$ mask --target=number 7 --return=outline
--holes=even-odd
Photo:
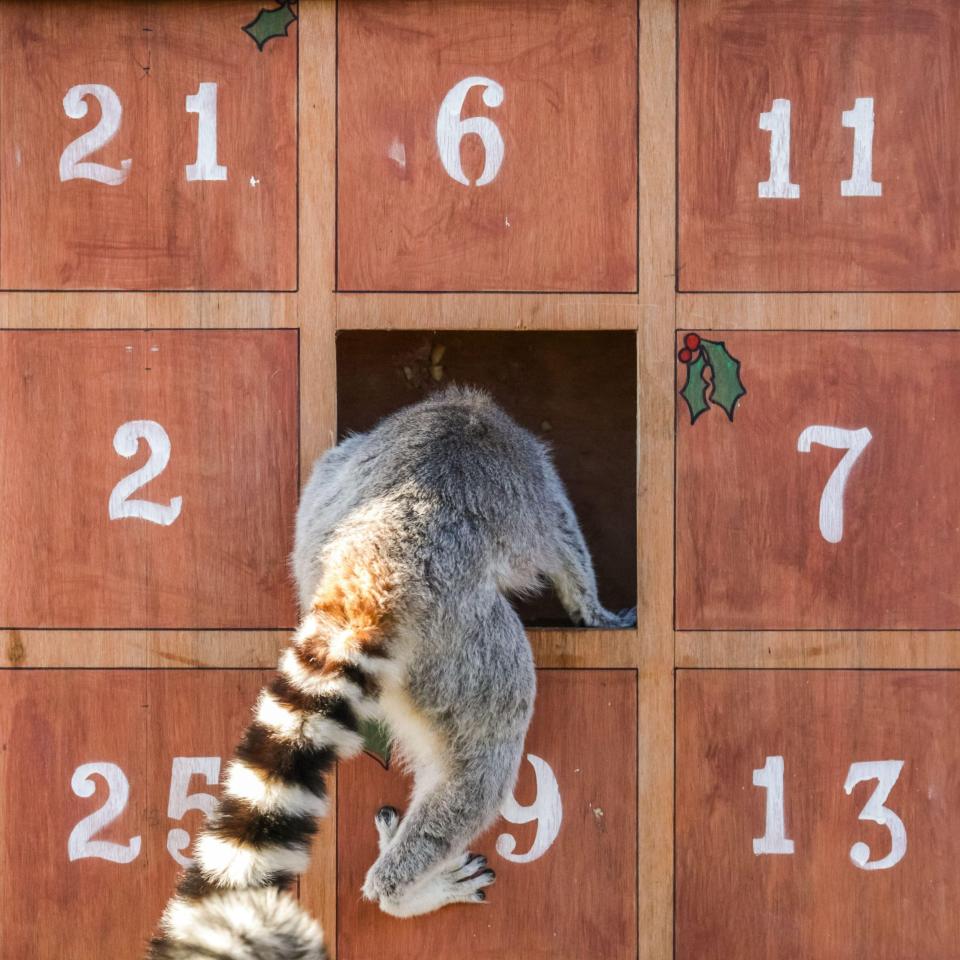
[[[847,450],[828,479],[821,496],[819,514],[819,528],[824,539],[830,543],[838,543],[843,537],[843,496],[846,483],[855,462],[873,438],[867,427],[854,430],[822,425],[811,425],[802,431],[797,442],[797,451],[809,452],[813,443],[835,448]]]

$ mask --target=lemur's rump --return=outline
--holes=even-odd
[[[182,877],[149,951],[151,960],[321,960],[325,955],[320,929],[285,890],[306,866],[316,818],[326,812],[325,775],[335,762],[361,751],[360,720],[380,716],[393,731],[396,749],[416,778],[408,809],[402,818],[387,808],[376,816],[382,851],[366,877],[363,894],[394,916],[414,916],[453,902],[480,902],[493,876],[482,858],[467,853],[467,844],[492,822],[514,782],[533,705],[535,680],[531,650],[507,596],[552,583],[573,620],[587,625],[628,626],[635,617],[610,613],[598,601],[590,559],[573,511],[544,447],[481,393],[453,388],[392,415],[367,434],[352,436],[320,458],[300,500],[293,562],[304,619],[273,680],[262,692],[226,777],[221,799],[193,846],[194,864]]]

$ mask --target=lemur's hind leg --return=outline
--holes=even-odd
[[[495,881],[495,873],[486,867],[486,858],[462,851],[482,826],[475,804],[488,788],[473,776],[449,781],[414,804],[407,816],[400,821],[395,833],[368,874],[363,890],[366,898],[378,900],[382,911],[395,916],[408,917],[430,912],[450,903],[463,902],[481,902],[486,898],[482,889]]]
[[[454,902],[482,902],[485,888],[496,878],[484,859],[466,851],[471,841],[494,821],[515,780],[536,688],[532,659],[522,626],[513,610],[498,594],[483,617],[471,618],[468,624],[443,623],[444,640],[435,646],[427,636],[409,675],[405,692],[407,716],[395,715],[401,748],[416,770],[416,781],[408,813],[398,822],[393,811],[382,810],[376,819],[381,841],[381,854],[366,876],[363,892],[368,899],[377,900],[384,911],[395,916],[415,916]],[[381,702],[391,725],[390,701]],[[424,745],[418,756],[414,741],[418,739]],[[461,661],[453,667],[451,657]]]
[[[558,477],[554,475],[553,496],[558,516],[553,535],[553,555],[548,561],[548,567],[545,572],[554,587],[562,605],[574,623],[593,627],[628,628],[636,625],[636,607],[617,612],[609,611],[600,603],[591,557],[571,503]]]

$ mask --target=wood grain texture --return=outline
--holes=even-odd
[[[179,827],[192,835],[202,821],[202,814],[192,810],[176,821],[168,816],[173,757],[229,757],[247,722],[264,674],[257,671],[0,670],[0,816],[0,850],[5,867],[2,880],[3,958],[31,957],[76,960],[105,956],[140,958],[173,888],[179,868],[167,850],[168,831]],[[71,789],[71,778],[80,765],[95,762],[119,766],[129,786],[129,799],[118,816],[90,839],[126,845],[139,836],[139,855],[128,864],[88,857],[69,860],[68,840],[76,825],[108,802],[108,785],[100,775],[91,777],[96,792],[84,799]],[[189,792],[218,794],[200,775],[190,780]],[[216,704],[216,710],[197,711],[197,704]]]
[[[339,83],[338,288],[345,290],[510,290],[631,291],[636,289],[636,107],[637,8],[634,0],[555,0],[533,6],[460,0],[454,3],[418,2],[399,4],[387,2],[343,3],[339,9]],[[489,77],[505,90],[502,106],[485,107],[480,86],[469,91],[460,116],[485,116],[496,124],[503,139],[503,164],[494,181],[482,186],[467,186],[448,176],[439,158],[436,128],[441,101],[459,81],[476,76]],[[473,134],[460,144],[464,176],[474,182],[484,169],[484,148]]]
[[[87,4],[11,2],[0,9],[0,58],[3,62],[0,215],[0,285],[8,289],[295,289],[297,282],[297,35],[267,44],[261,52],[240,28],[252,18],[249,5],[215,2],[140,2]],[[89,97],[86,117],[72,120],[62,107],[65,93],[77,84],[106,84],[119,96],[123,112],[116,136],[85,160],[118,168],[124,159],[133,161],[127,181],[113,186],[82,178],[60,182],[59,159],[66,146],[98,123],[101,108]],[[185,97],[196,94],[201,82],[217,83],[217,161],[227,167],[227,181],[187,181],[184,167],[197,159],[198,117],[185,111]]]
[[[398,922],[358,896],[365,872],[376,857],[375,811],[388,802],[403,811],[408,784],[397,770],[386,770],[369,755],[341,767],[338,824],[340,919],[338,957],[343,960],[388,956],[393,960],[412,960],[423,955],[424,944],[433,944],[450,956],[467,954],[488,960],[540,956],[569,960],[632,960],[636,955],[636,674],[632,671],[564,670],[539,672],[536,711],[524,750],[548,762],[557,779],[563,808],[563,821],[554,844],[538,859],[528,863],[512,863],[495,852],[496,839],[505,832],[516,838],[515,854],[526,854],[533,842],[538,824],[513,825],[499,820],[472,848],[486,855],[498,878],[483,906],[457,904],[431,915]],[[536,781],[529,761],[524,760],[514,795],[525,806],[536,800]]]
[[[716,407],[692,423],[684,402],[677,400],[677,626],[686,629],[897,628],[946,629],[960,627],[960,595],[956,590],[955,555],[960,547],[951,517],[957,513],[955,451],[960,435],[950,411],[959,399],[956,372],[960,357],[960,339],[954,333],[793,333],[716,331],[709,339],[723,341],[742,364],[741,373],[748,392],[738,405],[732,422]],[[845,451],[814,444],[808,453],[797,452],[798,436],[810,424],[869,430],[873,437],[854,464],[842,496],[842,540],[828,543],[818,521],[822,491]]]
[[[301,161],[306,187],[301,195],[302,262],[300,290],[296,298],[298,320],[301,331],[301,478],[305,483],[315,458],[336,442],[336,360],[334,339],[337,321],[337,303],[333,292],[335,285],[336,160],[337,154],[336,119],[336,3],[331,1],[301,3],[297,4],[303,56],[300,63],[302,95],[300,103]],[[336,825],[333,816],[321,822],[315,842],[316,855],[311,872],[314,881],[301,889],[304,907],[319,920],[334,954],[337,934],[336,887]],[[335,771],[328,784],[331,804],[336,805],[337,779]]]
[[[959,36],[954,6],[947,0],[929,0],[903,5],[882,0],[829,2],[819,0],[680,0],[678,167],[680,224],[678,281],[680,290],[957,290],[960,285],[957,221],[960,216],[953,187],[960,172],[960,156],[952,132],[960,121],[952,91],[960,80],[953,51]],[[791,100],[790,180],[800,186],[798,199],[760,199],[757,184],[770,176],[770,134],[758,127],[761,112],[770,110],[775,97]],[[883,185],[881,197],[842,197],[840,182],[851,177],[854,133],[840,122],[859,96],[874,98],[873,177]]]
[[[677,905],[676,960],[758,960],[775,956],[858,960],[866,956],[947,958],[955,955],[960,922],[950,903],[957,897],[958,815],[960,784],[955,727],[960,678],[956,672],[896,671],[721,671],[679,671],[677,682]],[[851,863],[849,850],[857,842],[868,843],[874,861],[891,851],[891,833],[879,823],[857,819],[877,785],[876,780],[859,784],[846,796],[844,785],[851,763],[890,759],[905,761],[885,805],[905,823],[907,842],[905,857],[889,869],[865,871]],[[793,855],[754,855],[752,839],[764,836],[766,791],[752,786],[752,771],[763,767],[767,756],[783,756],[786,835],[795,842]]]
[[[13,332],[0,333],[0,493],[5,529],[21,532],[0,545],[0,579],[4,584],[0,624],[15,627],[133,627],[256,628],[290,626],[296,619],[287,567],[297,490],[297,335],[295,331]],[[107,506],[115,486],[144,465],[156,452],[142,439],[136,455],[126,460],[114,451],[114,432],[131,420],[159,423],[169,438],[171,459],[161,474],[129,497],[165,505],[182,498],[181,514],[168,526],[133,517],[111,519]]]
[[[905,668],[960,669],[960,637],[956,631],[825,631],[815,630],[793,631],[701,631],[675,633],[676,663],[678,667],[797,668]]]
[[[454,330],[590,330],[636,329],[638,323],[637,294],[582,295],[562,294],[446,293],[442,295],[383,293],[338,293],[337,298],[337,320],[339,329]]]
[[[557,469],[570,494],[594,561],[602,602],[612,610],[635,606],[636,375],[635,338],[631,332],[433,332],[339,332],[337,340],[338,374],[338,428],[340,436],[368,430],[388,414],[452,383],[486,389],[517,421],[551,445]],[[548,597],[516,603],[526,624],[566,625],[570,622],[557,599]]]

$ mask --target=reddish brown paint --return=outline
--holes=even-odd
[[[960,37],[955,5],[949,0],[921,0],[902,5],[880,0],[679,0],[679,117],[678,132],[679,248],[677,269],[680,290],[960,290],[960,207],[954,185],[960,178],[960,153],[954,133],[960,123],[955,91],[960,83],[955,49]],[[791,100],[792,124],[791,181],[801,186],[798,200],[759,199],[758,184],[770,175],[770,133],[758,129],[760,113],[770,110],[775,97]],[[854,131],[841,125],[842,111],[851,110],[857,97],[874,97],[875,123],[872,176],[882,184],[882,197],[842,197],[840,183],[851,176]]]
[[[338,801],[339,960],[365,960],[388,955],[393,960],[421,958],[426,944],[433,944],[447,956],[471,955],[481,960],[511,960],[518,957],[549,957],[555,960],[633,960],[636,956],[636,674],[632,671],[556,670],[539,672],[536,709],[525,750],[547,761],[557,776],[563,805],[563,823],[555,843],[540,859],[524,865],[505,861],[495,851],[496,837],[505,831],[515,836],[517,854],[529,850],[537,824],[513,825],[500,821],[472,846],[487,857],[498,877],[484,905],[455,905],[423,917],[399,920],[381,913],[376,905],[361,900],[359,892],[366,871],[376,857],[375,811],[387,803],[404,810],[408,784],[397,769],[388,771],[368,755],[340,767]],[[530,804],[535,797],[533,769],[524,760],[515,795],[520,804]]]
[[[960,681],[958,672],[893,671],[679,671],[677,680],[676,901],[676,960],[762,960],[775,957],[847,959],[921,957],[945,960],[956,955],[960,919],[951,905],[960,893],[957,874],[960,767],[956,734]],[[852,844],[866,842],[875,861],[890,852],[890,833],[883,825],[857,819],[878,783],[864,781],[846,796],[843,786],[852,762],[900,759],[905,764],[885,804],[906,824],[907,848],[904,858],[889,870],[863,871],[848,858]],[[794,855],[754,855],[751,839],[763,836],[766,791],[752,786],[752,771],[763,767],[767,756],[784,756],[786,834],[795,844]]]
[[[166,849],[168,830],[181,827],[193,836],[204,816],[191,810],[178,822],[167,816],[173,757],[222,757],[221,780],[226,762],[250,717],[250,709],[267,674],[260,671],[24,670],[0,672],[0,782],[6,785],[0,798],[3,907],[3,957],[12,960],[29,957],[80,960],[96,957],[140,958],[172,891],[179,868]],[[75,825],[107,803],[107,782],[95,775],[96,792],[89,798],[75,796],[70,778],[80,764],[103,761],[119,766],[129,782],[129,801],[121,816],[90,839],[126,844],[135,836],[141,836],[140,855],[130,863],[120,864],[97,858],[68,859],[68,839]],[[219,793],[195,775],[188,786],[191,793]]]
[[[338,287],[347,290],[508,290],[628,291],[636,289],[637,146],[636,119],[637,20],[635,0],[558,0],[532,5],[472,1],[392,3],[388,1],[343,4],[339,6],[338,89]],[[486,76],[504,87],[504,101],[498,108],[485,107],[478,86],[468,93],[461,117],[487,116],[497,124],[505,144],[503,164],[495,181],[480,187],[462,185],[449,176],[440,162],[436,142],[436,120],[441,103],[451,87],[470,76]],[[476,180],[484,166],[480,138],[469,134],[462,143],[461,155],[466,178]]]
[[[7,332],[0,333],[0,498],[6,530],[17,532],[0,540],[0,625],[17,627],[210,628],[289,627],[297,620],[287,564],[298,492],[297,336],[295,331],[169,331]],[[165,504],[178,495],[184,500],[180,515],[169,527],[138,519],[109,519],[108,504],[114,485],[148,462],[148,445],[142,439],[136,456],[126,459],[114,452],[113,439],[117,428],[131,420],[154,420],[167,431],[172,455],[164,472],[131,496]]]
[[[676,620],[679,629],[910,628],[955,628],[960,626],[960,596],[956,575],[960,545],[955,518],[960,510],[960,423],[954,414],[960,400],[960,337],[953,333],[699,331],[707,339],[723,341],[742,364],[741,375],[748,392],[739,402],[732,422],[715,406],[692,423],[683,398],[676,397],[677,463],[676,512]],[[814,445],[808,454],[796,451],[801,430],[815,424],[869,429],[874,437],[855,463],[845,489],[843,539],[829,544],[820,533],[818,521],[822,489],[845,451]],[[678,364],[678,388],[685,383],[686,368]]]
[[[0,286],[16,289],[294,289],[297,282],[297,33],[268,43],[261,53],[241,28],[258,11],[255,3],[183,2],[73,4],[12,2],[0,7],[0,54],[4,81],[0,90],[2,186],[0,209]],[[63,97],[74,84],[104,83],[116,92],[124,109],[120,130],[110,142],[86,159],[116,167],[128,157],[133,163],[127,182],[113,187],[89,180],[59,181],[59,158],[66,145],[98,124],[101,108],[89,97],[87,116],[77,121],[64,114]],[[185,112],[185,97],[197,93],[200,82],[218,83],[218,162],[228,167],[227,182],[187,182],[184,167],[197,159],[198,116]]]

